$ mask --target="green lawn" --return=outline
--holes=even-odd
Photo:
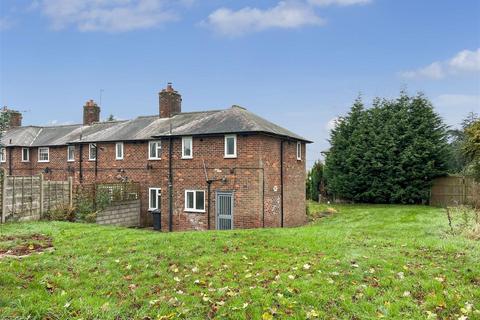
[[[446,235],[448,227],[443,210],[421,206],[356,205],[352,206],[336,206],[338,213],[318,220],[312,224],[301,228],[250,230],[219,232],[158,233],[151,231],[58,222],[19,223],[0,226],[4,247],[9,245],[8,235],[45,234],[53,239],[54,251],[37,254],[21,259],[7,258],[0,259],[0,318],[31,318],[60,319],[80,318],[201,319],[210,318],[259,319],[296,318],[359,319],[383,318],[390,319],[480,319],[480,242]],[[310,205],[313,211],[321,209],[318,205]]]

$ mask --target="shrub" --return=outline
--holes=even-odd
[[[92,223],[96,222],[97,213],[105,209],[111,202],[111,197],[108,192],[97,192],[94,199],[89,192],[77,192],[75,199],[75,219],[76,221]]]
[[[446,207],[446,213],[450,230],[449,229],[449,233],[453,235],[462,235],[474,240],[480,240],[480,210],[472,207],[466,206],[457,206],[455,207]]]
[[[52,209],[50,210],[43,215],[42,219],[49,220],[64,221],[68,221],[72,222],[75,221],[75,208],[69,205],[59,205]]]

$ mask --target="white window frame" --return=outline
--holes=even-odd
[[[98,156],[98,152],[97,145],[96,143],[89,143],[89,155],[88,160],[91,161],[96,161]],[[95,150],[95,154],[93,155],[96,157],[93,157],[92,152],[92,146]]]
[[[67,147],[67,162],[71,162],[75,161],[75,146],[71,145],[70,145],[68,146]],[[70,150],[73,150],[73,158],[70,158]]]
[[[115,159],[118,160],[123,160],[124,158],[124,143],[122,142],[117,142],[115,145]],[[117,148],[121,147],[121,154],[119,157],[119,149]]]
[[[182,159],[192,159],[193,157],[193,137],[189,136],[187,137],[182,137]],[[185,155],[185,145],[188,140],[190,144],[190,155]]]
[[[38,150],[38,162],[41,163],[45,163],[49,162],[49,147],[39,147]],[[41,160],[41,156],[40,156],[42,152],[40,151],[44,150],[48,151],[46,152],[47,156],[47,160]]]
[[[225,135],[224,140],[224,158],[237,158],[237,135],[235,134],[231,134],[229,135]],[[234,154],[228,154],[228,150],[227,139],[230,139],[228,138],[233,138],[234,140]]]
[[[28,148],[22,148],[21,162],[30,162],[30,149]],[[25,155],[24,153],[25,149],[27,151],[26,156],[27,154],[27,158],[25,160],[24,155]]]
[[[0,150],[0,163],[6,163],[6,149],[5,147],[1,147]]]
[[[189,189],[191,190],[185,190],[185,200],[184,198],[185,206],[185,211],[188,212],[195,212],[202,213],[206,212],[206,207],[205,190],[193,190]],[[203,204],[203,209],[197,209],[196,206],[196,198],[197,192],[202,192],[203,194],[204,203]],[[189,193],[193,193],[193,203],[194,207],[192,208],[188,208],[187,205],[187,194]]]
[[[302,145],[300,141],[298,143],[297,141],[296,150],[296,159],[298,160],[302,160]]]
[[[148,142],[148,159],[151,160],[160,160],[162,151],[161,140],[153,140]],[[152,144],[156,144],[156,149],[155,147],[156,153],[156,155],[152,155],[151,152],[151,146]]]
[[[160,194],[161,196],[161,188],[149,188],[148,191],[148,203],[149,211],[159,209],[161,208],[161,203],[157,203],[159,202],[158,199]],[[152,191],[153,191],[157,192],[155,194],[156,207],[152,207],[151,204],[152,199],[151,196]]]

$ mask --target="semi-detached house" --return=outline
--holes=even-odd
[[[21,113],[11,111],[10,128],[3,134],[0,152],[0,164],[8,174],[26,176],[43,173],[46,180],[62,180],[72,176],[75,185],[125,181],[139,182],[141,189],[141,224],[146,227],[152,223],[149,211],[160,208],[162,216],[162,230],[196,230],[296,226],[306,223],[305,204],[305,180],[306,176],[305,151],[308,140],[260,117],[239,106],[233,106],[229,109],[195,112],[181,112],[181,95],[169,85],[159,93],[159,113],[152,116],[141,116],[131,120],[100,122],[100,108],[92,99],[83,106],[83,124],[51,126],[21,126]]]

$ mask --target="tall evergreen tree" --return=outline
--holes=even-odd
[[[307,177],[307,198],[315,201],[319,201],[320,189],[322,185],[323,181],[323,163],[319,161],[315,161],[314,165],[312,167],[309,171]]]
[[[372,107],[366,111],[361,100],[357,99],[349,113],[331,133],[331,148],[326,158],[325,174],[330,192],[343,199],[361,202],[386,203],[420,203],[427,199],[432,178],[446,174],[449,151],[447,141],[446,128],[441,119],[434,111],[430,102],[421,94],[411,97],[403,91],[397,100],[375,99]]]

